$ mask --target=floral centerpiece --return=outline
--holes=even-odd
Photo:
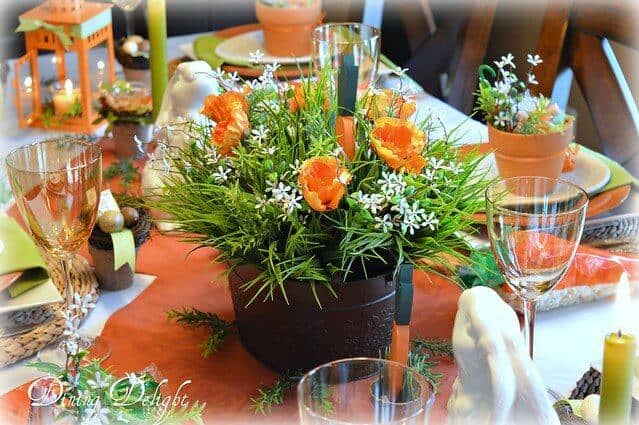
[[[307,79],[291,84],[275,82],[273,74],[277,66],[268,65],[259,80],[243,83],[234,75],[214,72],[225,92],[205,98],[202,113],[211,120],[211,125],[191,127],[192,139],[185,147],[167,149],[165,186],[161,195],[149,201],[149,206],[171,215],[178,232],[197,244],[219,250],[217,260],[230,264],[229,279],[240,337],[246,348],[274,369],[305,369],[330,359],[361,355],[376,356],[389,344],[394,307],[394,279],[400,266],[407,263],[422,271],[452,267],[452,259],[465,259],[466,242],[460,231],[469,229],[472,215],[482,208],[485,182],[476,175],[479,159],[475,154],[462,155],[454,146],[454,136],[430,137],[438,121],[428,117],[416,123],[412,118],[416,105],[399,91],[371,89],[353,111],[356,124],[356,149],[349,158],[337,141],[334,124],[338,107],[327,70],[316,82]]]
[[[515,71],[514,56],[510,53],[495,63],[497,70],[488,65],[482,65],[479,69],[479,86],[476,111],[482,112],[488,125],[489,141],[493,146],[499,172],[502,177],[512,177],[526,175],[533,175],[558,178],[564,166],[564,159],[569,164],[574,161],[574,151],[570,151],[568,147],[573,138],[573,117],[567,114],[548,98],[542,95],[533,95],[530,91],[531,86],[539,84],[533,70],[544,61],[537,55],[527,54],[528,67],[525,80],[520,80]],[[486,73],[496,80],[492,83],[487,79]]]

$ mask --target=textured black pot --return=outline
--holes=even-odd
[[[337,299],[322,285],[315,286],[322,305],[320,309],[308,284],[295,281],[286,282],[285,287],[289,303],[285,302],[279,290],[274,295],[275,299],[263,302],[262,294],[251,304],[246,307],[258,289],[256,285],[247,291],[240,287],[255,277],[259,272],[252,266],[239,266],[228,276],[236,319],[242,344],[256,358],[275,371],[306,371],[323,363],[349,357],[379,357],[390,344],[395,305],[395,282],[391,273],[378,275],[367,279],[333,285]]]

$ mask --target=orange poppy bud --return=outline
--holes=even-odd
[[[401,94],[391,89],[384,89],[380,91],[372,94],[367,97],[365,102],[366,118],[372,120],[383,117],[392,117],[406,120],[412,116],[416,110],[416,106],[415,102],[406,100]]]
[[[425,145],[425,136],[424,132],[416,128],[414,124],[396,118],[382,117],[375,121],[373,130],[371,133],[371,145],[379,157],[393,169],[416,174],[421,172],[426,163],[422,155]]]
[[[298,183],[305,199],[311,208],[316,211],[322,212],[336,209],[346,192],[345,188],[350,181],[352,176],[345,167],[341,167],[338,159],[334,157],[326,156],[310,158],[302,164],[298,178]]]

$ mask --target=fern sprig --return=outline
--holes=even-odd
[[[190,327],[197,328],[201,327],[208,328],[211,332],[208,338],[202,345],[202,357],[208,357],[213,353],[219,351],[226,337],[232,330],[234,323],[221,319],[217,314],[209,312],[205,312],[195,309],[182,308],[184,309],[170,310],[167,314],[168,318],[175,321],[180,324]]]

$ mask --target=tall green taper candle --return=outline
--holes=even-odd
[[[602,375],[601,397],[599,415],[599,425],[625,425],[629,423],[631,411],[632,399],[633,367],[636,346],[635,339],[632,335],[623,334],[619,332],[609,334],[605,339],[604,355]]]
[[[157,118],[161,105],[164,92],[168,82],[167,43],[166,14],[166,9],[165,0],[148,0],[148,19],[150,46],[150,54],[152,85],[153,111],[153,118]]]

